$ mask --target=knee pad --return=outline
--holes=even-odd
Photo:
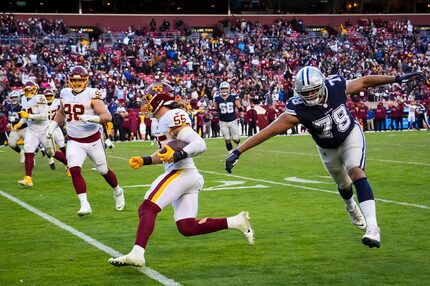
[[[97,165],[95,166],[97,171],[102,175],[106,175],[107,174],[109,170],[107,166],[107,164],[103,164],[101,165]]]

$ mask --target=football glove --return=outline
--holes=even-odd
[[[239,150],[235,149],[227,158],[225,162],[225,168],[228,173],[231,173],[231,169],[236,165],[239,159],[240,154],[241,154]]]
[[[164,147],[167,150],[163,153],[158,152],[157,154],[163,162],[164,163],[175,163],[179,161],[188,157],[188,153],[183,150],[183,149],[176,151],[174,151],[171,147],[166,144]]]
[[[25,118],[26,119],[30,118],[30,113],[27,112],[22,110],[23,111],[18,112],[21,117],[21,118]]]
[[[89,115],[83,114],[85,115],[81,115],[79,118],[81,122],[85,122],[98,123],[100,122],[100,117],[97,115]]]
[[[397,82],[399,84],[405,83],[413,80],[420,79],[423,77],[423,73],[421,72],[412,72],[414,73],[410,73],[402,75],[397,75],[395,78],[395,82]]]
[[[115,146],[112,141],[108,138],[109,139],[106,139],[104,143],[105,143],[106,147],[107,147],[113,151],[115,150]]]
[[[129,163],[132,169],[136,170],[137,169],[143,166],[144,164],[144,159],[142,157],[138,156],[135,156],[129,159]]]
[[[18,123],[16,124],[11,128],[15,131],[16,133],[22,125],[23,124]]]

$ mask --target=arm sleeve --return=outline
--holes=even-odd
[[[189,144],[182,149],[187,153],[189,157],[193,157],[202,153],[206,151],[207,148],[205,142],[190,126],[187,126],[180,130],[176,137],[177,139],[188,143]]]

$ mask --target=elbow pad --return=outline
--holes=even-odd
[[[206,146],[205,141],[190,127],[188,126],[184,128],[176,135],[177,139],[188,143],[189,144],[182,149],[188,154],[188,157],[193,157],[202,153],[206,151]]]

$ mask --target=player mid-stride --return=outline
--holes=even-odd
[[[190,127],[191,121],[187,114],[175,100],[172,87],[165,82],[151,84],[145,91],[145,113],[151,117],[153,115],[158,121],[158,132],[157,140],[161,149],[150,156],[138,156],[130,158],[130,164],[133,169],[137,169],[144,165],[159,164],[164,163],[165,172],[154,181],[145,196],[145,200],[138,209],[139,221],[136,237],[135,244],[130,253],[116,258],[110,258],[109,263],[115,266],[145,266],[145,260],[144,255],[149,238],[153,231],[157,214],[169,205],[173,205],[175,222],[179,232],[185,236],[192,236],[210,233],[225,229],[233,229],[242,232],[250,244],[254,244],[254,233],[251,227],[248,212],[242,212],[233,217],[197,219],[199,193],[205,181],[196,168],[192,158],[206,151],[205,141]],[[185,146],[174,151],[168,144],[176,139],[182,141]]]
[[[101,138],[100,125],[105,123],[111,120],[111,115],[104,104],[101,98],[101,93],[97,89],[87,87],[88,81],[88,71],[82,66],[74,66],[68,75],[68,81],[69,87],[61,90],[60,97],[60,107],[53,120],[50,124],[46,135],[50,139],[54,138],[55,130],[59,124],[66,123],[67,127],[68,141],[66,149],[66,154],[69,168],[75,190],[80,201],[80,208],[77,214],[83,216],[91,214],[92,210],[87,198],[85,181],[81,173],[82,166],[87,156],[91,159],[97,170],[105,179],[108,184],[113,188],[116,210],[121,211],[125,206],[124,191],[119,185],[117,178],[114,172],[108,168],[106,156],[103,143]]]
[[[266,128],[247,140],[235,150],[226,160],[226,170],[230,173],[242,153],[278,134],[282,134],[299,123],[303,124],[309,131],[317,145],[321,160],[338,187],[339,192],[345,203],[347,212],[352,222],[356,227],[366,230],[362,238],[362,243],[371,248],[380,246],[380,230],[377,224],[375,202],[372,189],[365,174],[366,146],[365,138],[359,124],[355,122],[346,106],[347,95],[357,93],[363,89],[396,82],[400,84],[422,75],[418,72],[398,76],[386,76],[372,75],[346,81],[341,75],[333,75],[327,78],[315,67],[307,66],[298,71],[295,81],[295,96],[288,101],[286,111],[279,118]],[[362,212],[353,197],[352,185],[354,185]]]

